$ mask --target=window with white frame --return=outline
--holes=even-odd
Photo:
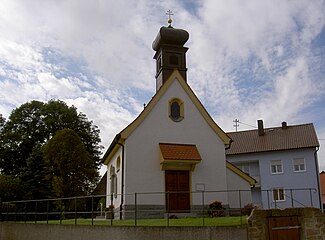
[[[305,160],[304,158],[295,158],[297,159],[293,159],[293,166],[294,172],[302,172],[306,171]]]
[[[271,173],[274,174],[278,174],[283,173],[282,161],[280,160],[272,160],[271,163]]]
[[[275,188],[277,189],[273,189],[273,200],[276,201],[285,201],[285,190],[282,188]]]

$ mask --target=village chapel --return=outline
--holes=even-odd
[[[190,87],[187,80],[186,53],[188,48],[184,46],[189,38],[189,34],[186,30],[173,28],[170,20],[168,27],[161,27],[152,45],[156,64],[156,93],[137,118],[116,135],[105,154],[102,161],[107,167],[107,196],[106,203],[107,207],[114,206],[116,218],[124,219],[133,217],[136,205],[138,217],[162,217],[167,213],[190,213],[195,214],[198,210],[214,201],[218,201],[231,208],[239,208],[252,201],[250,189],[254,187],[256,181],[230,163],[226,161],[225,150],[231,146],[231,139],[214,121]],[[238,189],[242,191],[238,197]]]

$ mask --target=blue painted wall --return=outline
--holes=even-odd
[[[257,176],[260,181],[260,186],[256,187],[253,192],[253,202],[258,205],[264,208],[280,208],[312,206],[320,209],[318,177],[319,179],[318,168],[315,158],[315,148],[306,148],[308,149],[303,149],[280,151],[275,151],[262,153],[258,153],[234,155],[227,155],[227,160],[240,167],[244,165],[248,165],[249,173],[252,177]],[[285,200],[275,202],[273,199],[272,191],[266,191],[275,188],[285,188]],[[305,163],[306,171],[302,172],[294,172],[293,161],[296,158],[305,158]],[[271,174],[271,160],[281,160],[282,162],[283,173],[277,174]],[[312,189],[310,190],[300,190],[302,189]],[[243,167],[242,169],[247,169],[247,167]]]

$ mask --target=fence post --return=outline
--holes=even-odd
[[[270,209],[269,195],[269,190],[265,190],[267,191],[267,199],[268,205],[268,209]]]
[[[62,224],[62,215],[61,217],[62,214],[63,213],[62,208],[62,199],[60,199],[60,205],[59,212],[59,216],[60,224]],[[62,211],[62,213],[60,212]]]
[[[114,212],[113,205],[113,193],[111,193],[110,198],[110,203],[109,210],[111,215],[110,224],[112,227],[113,223]]]
[[[310,195],[311,207],[313,207],[313,203],[312,194],[312,190],[311,192],[312,189],[310,187],[309,191]]]
[[[27,202],[25,202],[25,216],[24,218],[25,222],[24,220],[25,224],[27,220]]]
[[[49,217],[49,200],[47,200],[47,223],[48,225]]]
[[[167,202],[166,210],[167,212],[167,226],[169,226],[169,206],[170,208],[169,203],[169,192],[166,192],[167,199],[166,203]]]
[[[91,203],[92,208],[91,209],[92,212],[91,213],[92,224],[93,226],[94,215],[94,211],[93,206],[94,208],[93,204],[94,206],[94,200],[92,195],[91,200],[92,200]]]
[[[291,205],[292,209],[294,206],[294,202],[292,189],[290,189],[291,201],[292,207]]]
[[[135,222],[135,226],[137,226],[137,192],[135,192],[135,205],[134,214]]]
[[[77,199],[76,196],[74,200],[76,201],[74,201],[75,209],[75,226],[77,223]]]
[[[241,199],[241,190],[239,190],[239,210],[241,214],[241,204],[242,206]],[[241,226],[243,224],[242,221],[242,213],[241,216]]]
[[[37,223],[37,201],[35,201],[35,223]]]
[[[205,215],[204,208],[205,203],[204,194],[204,189],[202,192],[202,216],[203,226],[205,226],[205,220],[204,213]]]

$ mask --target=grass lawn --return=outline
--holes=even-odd
[[[94,218],[93,224],[96,225],[111,226],[109,225],[118,226],[177,226],[238,226],[247,224],[247,216],[237,216],[235,217],[227,217],[205,218],[193,218],[167,219],[140,219],[135,222],[135,220],[95,220]],[[90,219],[77,219],[77,225],[92,225],[92,220]],[[70,219],[68,220],[62,220],[62,224],[75,224],[75,219]],[[60,224],[60,220],[52,220],[47,223],[52,224]],[[40,221],[36,223],[46,224],[46,221]]]

